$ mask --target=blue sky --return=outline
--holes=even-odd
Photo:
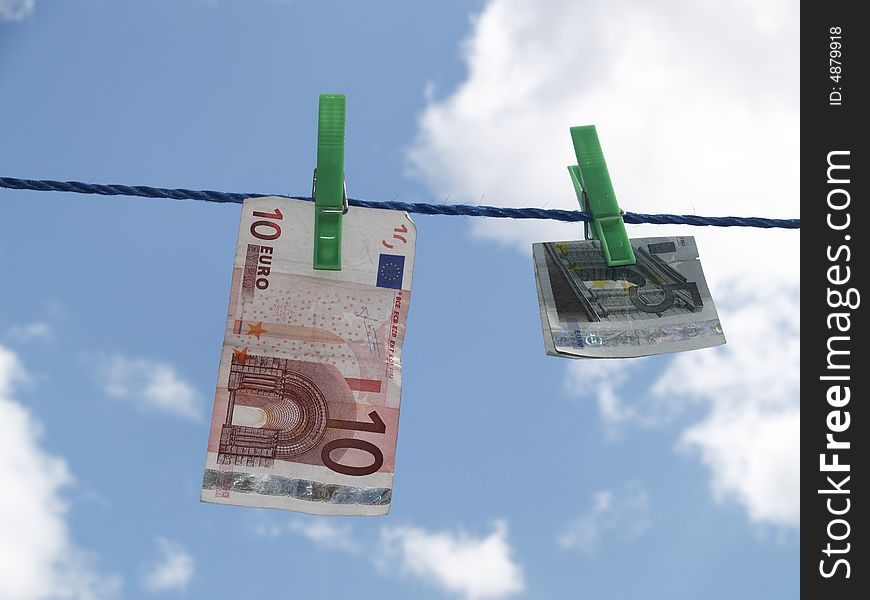
[[[417,216],[418,246],[404,358],[404,386],[392,513],[387,518],[329,519],[200,503],[198,499],[240,207],[173,201],[0,190],[0,448],[7,491],[0,493],[0,598],[231,598],[257,595],[380,598],[792,598],[798,595],[799,505],[797,499],[798,233],[633,227],[631,235],[695,234],[729,342],[723,349],[637,361],[571,362],[544,355],[528,241],[581,237],[580,227]],[[310,3],[261,0],[0,1],[0,174],[6,176],[307,195],[315,156],[317,95],[334,91],[348,94],[346,169],[349,195],[369,199],[462,201],[572,208],[570,126],[596,122],[623,206],[628,210],[793,217],[797,213],[797,3],[703,7],[685,3],[560,3],[553,1]]]

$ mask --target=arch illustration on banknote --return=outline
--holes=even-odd
[[[285,459],[305,453],[319,444],[326,431],[329,414],[328,404],[324,394],[311,378],[294,368],[295,361],[245,353],[241,355],[233,354],[227,387],[229,396],[225,422],[222,427],[218,455],[218,464],[271,467],[276,459]]]

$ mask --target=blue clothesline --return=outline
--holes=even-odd
[[[21,190],[68,192],[88,194],[133,196],[226,203],[241,203],[247,198],[273,195],[288,197],[282,194],[234,193],[205,190],[172,189],[138,186],[95,184],[72,181],[37,180],[0,177],[0,187]],[[591,216],[586,212],[555,209],[531,208],[505,208],[485,205],[412,203],[393,201],[373,201],[349,198],[348,203],[352,206],[397,210],[420,214],[522,219],[543,219],[567,222],[582,222],[591,220]],[[674,224],[700,226],[800,229],[800,219],[779,219],[755,217],[737,217],[733,216],[713,217],[692,215],[650,214],[626,212],[623,219],[628,224]],[[295,199],[313,201],[310,197],[294,197]]]

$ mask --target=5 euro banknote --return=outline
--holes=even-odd
[[[725,344],[725,336],[702,269],[695,240],[691,237],[658,237],[630,239],[637,261],[634,265],[611,267],[606,264],[598,240],[588,240],[534,243],[532,249],[545,347],[549,355],[578,358],[626,358],[700,349]]]

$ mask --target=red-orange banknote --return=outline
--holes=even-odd
[[[353,207],[343,220],[341,271],[313,270],[314,205],[310,202],[274,197],[246,199],[243,208],[232,279],[228,316],[211,425],[201,499],[206,502],[285,509],[315,514],[340,515],[378,515],[390,512],[401,390],[401,360],[410,296],[416,237],[415,226],[405,212]]]

